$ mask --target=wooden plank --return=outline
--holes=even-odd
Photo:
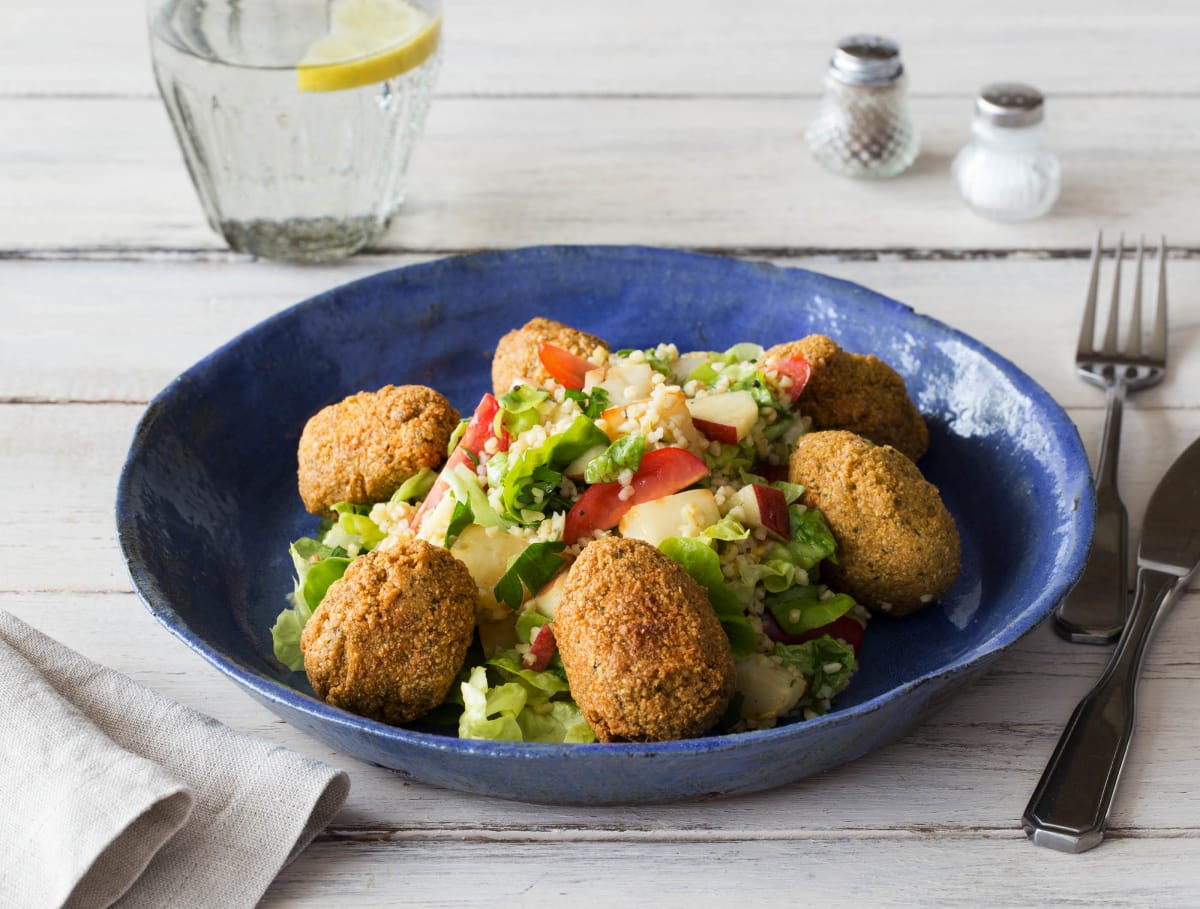
[[[146,402],[178,374],[246,328],[297,301],[356,278],[428,258],[408,256],[357,257],[339,265],[298,269],[273,263],[0,261],[6,331],[0,334],[0,401],[99,401]],[[822,258],[774,258],[781,267],[803,267],[851,280],[889,295],[980,340],[1027,372],[1066,407],[1091,409],[1102,405],[1102,394],[1074,376],[1073,352],[1088,272],[1085,259],[1015,259],[999,261],[844,261]],[[1172,308],[1171,368],[1164,383],[1132,398],[1131,409],[1149,410],[1167,406],[1200,407],[1200,260],[1176,260],[1169,265]]]
[[[1118,840],[1083,856],[1069,856],[1035,848],[1017,831],[968,839],[948,838],[937,828],[880,840],[852,831],[840,838],[752,842],[595,843],[569,853],[566,861],[552,842],[503,845],[478,841],[425,844],[378,844],[356,849],[344,844],[320,842],[282,874],[265,898],[263,906],[316,906],[348,902],[361,906],[394,905],[394,894],[403,893],[406,902],[432,909],[478,905],[477,893],[486,887],[488,902],[530,904],[566,902],[580,906],[754,907],[818,906],[829,909],[935,907],[1106,906],[1114,909],[1194,906],[1194,880],[1187,871],[1197,853],[1194,839]],[[478,884],[478,889],[462,887],[464,868]]]
[[[1137,97],[1064,98],[1055,105],[1053,138],[1066,174],[1061,202],[1047,218],[1020,224],[990,222],[971,213],[960,201],[948,170],[952,156],[968,137],[969,106],[960,99],[922,98],[914,107],[925,137],[923,155],[909,173],[891,182],[855,181],[828,174],[810,157],[800,134],[816,103],[811,99],[668,99],[446,98],[434,104],[426,136],[414,154],[410,199],[379,246],[383,252],[458,251],[546,243],[634,243],[728,250],[979,250],[1086,249],[1098,227],[1166,234],[1177,247],[1200,248],[1200,228],[1191,214],[1195,194],[1189,162],[1200,155],[1200,135],[1185,126],[1200,117],[1200,96],[1172,99],[1169,114]],[[219,252],[225,245],[205,224],[160,104],[152,98],[62,99],[0,99],[0,122],[17,124],[0,147],[0,193],[7,215],[0,222],[0,254],[144,254],[158,251]]]
[[[1200,12],[1186,4],[1145,4],[1135,9],[1113,1],[1057,3],[1051,8],[1038,0],[1019,0],[997,7],[979,7],[965,20],[955,0],[926,0],[917,9],[880,0],[861,0],[850,8],[831,0],[782,5],[772,0],[749,0],[735,5],[717,0],[661,0],[652,4],[621,0],[587,8],[545,0],[528,0],[519,10],[482,0],[457,0],[447,4],[446,57],[439,88],[448,94],[677,94],[736,95],[816,92],[834,44],[841,36],[869,29],[900,40],[914,91],[967,95],[986,82],[1015,77],[1063,94],[1196,93],[1200,88],[1200,72],[1191,64],[1191,38],[1200,28]],[[0,7],[0,93],[35,95],[147,95],[153,92],[142,3],[103,6],[80,3]],[[52,40],[59,55],[46,54],[47,40]]]

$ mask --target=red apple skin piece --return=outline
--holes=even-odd
[[[752,485],[759,510],[759,522],[767,531],[776,535],[785,540],[790,539],[790,518],[786,498],[782,491],[773,487],[756,484]]]
[[[546,670],[556,650],[556,640],[551,623],[546,623],[537,627],[530,643],[530,649],[522,660],[523,665],[527,668],[540,672]]]
[[[681,491],[709,474],[709,470],[702,459],[684,449],[673,447],[667,447],[646,452],[631,482],[634,492],[630,498],[622,501],[619,497],[622,485],[617,482],[594,484],[588,488],[566,515],[563,539],[568,546],[600,529],[605,530],[616,527],[622,516],[634,505]]]
[[[735,427],[698,418],[693,417],[693,424],[706,438],[725,444],[734,445],[738,444],[737,432]]]
[[[777,465],[760,462],[753,467],[752,473],[762,477],[770,482],[788,481],[789,475],[789,469],[787,465]]]
[[[486,443],[493,438],[497,439],[497,451],[507,450],[510,440],[503,428],[498,435],[495,430],[496,417],[501,408],[496,397],[490,393],[485,393],[453,451],[423,502],[411,519],[410,526],[418,531],[426,515],[434,510],[443,498],[449,485],[445,478],[459,465],[464,465],[474,471],[477,460],[484,456]]]
[[[778,643],[793,645],[816,639],[827,634],[836,640],[842,640],[854,651],[856,658],[860,651],[866,630],[859,621],[849,615],[845,615],[824,626],[796,634],[789,634],[782,629],[769,610],[764,610],[762,617],[763,629],[767,636]]]
[[[590,371],[598,368],[595,364],[560,347],[546,342],[540,342],[538,349],[538,355],[542,364],[553,378],[568,389],[580,390],[584,388],[586,374]]]
[[[770,363],[770,368],[782,375],[788,376],[792,380],[792,384],[786,391],[792,403],[801,395],[808,382],[811,375],[811,366],[803,355],[795,354],[786,358]]]

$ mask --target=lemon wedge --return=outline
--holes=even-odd
[[[403,0],[334,0],[329,33],[315,41],[297,65],[297,84],[300,91],[313,92],[337,91],[382,82],[418,67],[436,51],[440,38],[441,16],[435,17]]]

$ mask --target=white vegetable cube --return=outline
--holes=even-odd
[[[790,670],[766,654],[755,653],[736,664],[736,691],[742,695],[741,718],[748,721],[761,722],[780,716],[795,706],[805,692],[806,682],[802,676]]]
[[[619,530],[623,537],[642,539],[656,546],[669,537],[695,537],[706,528],[719,521],[721,517],[713,492],[706,489],[697,489],[674,494],[633,506],[620,520]]]
[[[619,361],[604,369],[591,370],[585,376],[584,391],[589,394],[594,387],[603,387],[608,394],[609,403],[613,405],[623,405],[649,398],[654,385],[653,380],[654,371],[646,362],[627,362]]]
[[[562,569],[525,605],[552,621],[555,617],[567,576],[567,569]]]
[[[507,571],[510,564],[529,544],[525,539],[486,528],[476,524],[466,526],[450,550],[451,554],[464,563],[478,587],[477,616],[480,620],[498,619],[512,614],[507,605],[497,603],[493,589]]]
[[[699,450],[702,440],[693,422],[685,395],[679,389],[667,389],[659,386],[649,399],[607,408],[600,416],[597,423],[610,439],[614,440],[637,430],[649,436],[656,428],[662,431],[661,442],[679,447],[685,447],[694,451]]]
[[[698,429],[707,436],[723,443],[738,443],[749,435],[759,417],[758,405],[749,391],[738,390],[710,395],[690,401],[687,406]]]
[[[757,484],[752,484],[741,488],[730,497],[726,511],[745,526],[752,528],[763,528],[786,541],[790,535],[790,519],[786,497],[782,491],[774,487]]]

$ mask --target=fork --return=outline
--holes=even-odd
[[[1156,310],[1148,346],[1142,345],[1142,284],[1144,241],[1139,238],[1130,322],[1124,347],[1118,347],[1118,323],[1124,236],[1117,244],[1111,301],[1103,341],[1098,350],[1094,345],[1095,323],[1103,233],[1098,234],[1092,253],[1090,279],[1076,354],[1076,368],[1081,378],[1106,390],[1106,409],[1095,475],[1096,514],[1095,531],[1088,562],[1077,584],[1055,611],[1056,626],[1062,635],[1075,642],[1107,644],[1119,637],[1125,625],[1129,597],[1128,572],[1127,514],[1116,485],[1123,402],[1128,392],[1144,389],[1160,382],[1165,375],[1167,354],[1166,237],[1161,237],[1158,249],[1158,280]]]

